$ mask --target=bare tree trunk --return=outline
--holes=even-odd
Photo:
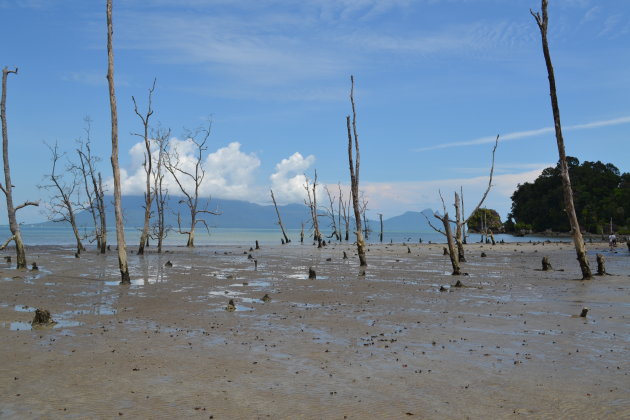
[[[107,40],[108,62],[108,72],[107,76],[109,88],[109,94],[111,113],[112,139],[112,149],[111,162],[113,171],[114,185],[114,199],[118,253],[119,267],[121,275],[121,284],[130,284],[130,280],[128,267],[121,200],[121,189],[120,174],[118,158],[118,127],[114,80],[114,59],[112,43],[113,30],[112,21],[112,0],[107,0],[107,23],[108,33]]]
[[[383,240],[383,214],[379,213],[380,225],[380,232],[379,239],[382,244]]]
[[[458,256],[458,260],[462,262],[466,262],[463,244],[462,237],[462,229],[463,225],[462,220],[462,215],[460,211],[460,199],[459,195],[456,191],[454,194],[454,203],[456,214],[456,230],[455,239],[457,248]]]
[[[107,246],[107,234],[106,215],[105,208],[104,191],[102,183],[102,177],[99,171],[98,178],[97,204],[99,211],[100,226],[101,244],[100,253],[105,255]]]
[[[318,247],[321,247],[322,238],[321,233],[319,229],[317,207],[316,195],[317,179],[317,173],[315,170],[314,181],[311,187],[308,177],[307,178],[305,174],[305,180],[306,182],[304,186],[307,192],[307,197],[308,201],[304,203],[309,207],[311,215],[313,230],[313,240],[318,242]]]
[[[6,115],[6,100],[7,78],[10,73],[17,74],[18,69],[10,70],[4,66],[2,73],[2,91],[0,105],[0,113],[2,129],[3,157],[5,184],[3,187],[0,183],[0,189],[5,195],[6,199],[9,227],[12,234],[12,238],[7,243],[12,239],[15,243],[16,249],[17,269],[26,268],[27,264],[25,250],[16,216],[16,212],[21,208],[31,205],[37,206],[39,203],[27,202],[17,207],[14,206],[12,194],[13,185],[11,180],[8,145],[9,142]]]
[[[555,131],[558,151],[560,160],[560,174],[562,179],[564,200],[572,232],[573,240],[576,250],[577,256],[582,274],[582,279],[586,280],[592,278],[592,274],[586,254],[586,248],[582,236],[573,201],[573,196],[561,126],[559,108],[556,89],[554,72],[550,55],[547,38],[548,20],[547,8],[548,0],[542,0],[542,17],[539,12],[535,13],[530,10],[540,30],[543,50],[548,76],[552,109],[554,120]]]
[[[330,237],[334,236],[338,241],[340,238],[340,233],[339,233],[336,219],[335,214],[334,203],[336,198],[330,193],[328,186],[325,186],[325,190],[329,199],[329,203],[330,207],[327,210],[329,216],[331,220],[331,227],[333,228],[333,232]]]
[[[443,223],[447,240],[448,247],[449,251],[449,255],[451,262],[453,270],[452,275],[461,275],[459,260],[459,254],[455,248],[451,227],[447,212],[446,211],[443,217],[438,217]]]
[[[274,205],[278,218],[278,223],[280,227],[285,240],[285,244],[286,242],[287,244],[291,242],[286,233],[283,225],[279,211],[277,205],[274,195],[273,191],[274,190],[270,189],[272,201],[273,201]]]
[[[340,196],[339,200],[341,208],[340,214],[342,214],[345,227],[345,241],[349,240],[349,229],[350,224],[349,217],[349,210],[350,200],[344,202],[341,186],[339,183],[339,192]],[[341,226],[341,221],[340,224]]]
[[[167,234],[167,230],[165,224],[165,213],[166,203],[168,199],[168,192],[164,187],[163,183],[164,177],[163,169],[165,162],[168,144],[170,136],[170,129],[164,131],[159,129],[152,135],[158,147],[158,159],[154,168],[153,179],[154,183],[153,192],[156,201],[157,217],[157,224],[154,228],[154,237],[157,238],[157,253],[162,253],[163,241]]]
[[[145,115],[140,114],[135,98],[132,95],[132,100],[134,104],[134,110],[136,114],[141,119],[143,126],[143,134],[140,136],[143,138],[145,147],[145,160],[143,165],[145,170],[146,180],[146,189],[144,195],[145,201],[144,205],[145,209],[143,227],[139,242],[138,255],[143,255],[145,246],[148,242],[149,234],[149,228],[151,213],[152,202],[154,196],[152,192],[151,184],[152,164],[153,164],[151,150],[149,135],[149,120],[154,111],[151,106],[152,102],[152,97],[155,87],[156,79],[154,79],[153,85],[149,90],[147,111]]]
[[[354,79],[351,75],[351,84],[350,99],[352,107],[352,121],[349,115],[346,117],[348,140],[348,146],[349,166],[351,181],[351,194],[355,217],[357,242],[357,249],[361,268],[367,266],[365,247],[361,225],[361,216],[359,200],[359,181],[360,159],[360,154],[358,138],[356,126],[356,112],[354,98]],[[353,139],[354,141],[354,153],[355,157],[353,161]]]

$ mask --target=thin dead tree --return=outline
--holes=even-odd
[[[380,229],[379,240],[382,244],[383,240],[383,215],[382,213],[378,213],[380,224]]]
[[[114,55],[112,43],[113,34],[112,13],[112,0],[107,0],[106,12],[107,18],[107,41],[108,63],[108,70],[107,77],[109,89],[109,95],[111,115],[111,133],[112,150],[111,161],[113,173],[114,185],[114,200],[118,254],[119,267],[121,275],[121,284],[130,284],[127,255],[124,232],[123,216],[121,198],[121,188],[120,173],[118,157],[118,126],[114,79]]]
[[[447,240],[448,251],[453,270],[452,275],[460,275],[461,271],[459,257],[453,235],[451,225],[453,221],[449,219],[448,212],[443,198],[441,192],[439,192],[443,207],[443,214],[434,213],[434,217],[442,222],[444,230],[441,229],[433,225],[426,215],[424,216],[429,224],[435,231],[444,235]]]
[[[53,146],[46,144],[50,151],[52,164],[51,173],[44,178],[51,183],[38,186],[43,189],[53,193],[48,204],[49,219],[55,222],[68,222],[72,229],[76,241],[77,255],[85,250],[79,230],[76,223],[75,212],[78,205],[78,191],[80,186],[79,175],[73,165],[69,164],[65,171],[60,174],[58,171],[58,164],[63,155],[59,150],[57,142]],[[71,176],[68,183],[64,174]],[[76,200],[72,198],[76,194]]]
[[[460,208],[463,205],[459,195],[456,191],[454,194],[455,220],[449,219],[445,204],[441,192],[439,193],[443,206],[444,213],[440,215],[436,213],[433,216],[443,222],[444,230],[435,227],[425,215],[424,216],[434,230],[446,236],[447,238],[448,249],[453,269],[453,275],[460,275],[460,262],[466,262],[463,244],[463,228],[473,214],[478,210],[485,200],[491,188],[493,175],[495,155],[496,149],[498,145],[499,136],[497,135],[492,152],[492,160],[488,185],[480,201],[470,215],[465,219]],[[454,237],[452,234],[452,228],[451,224],[455,224],[456,230]]]
[[[461,196],[455,191],[454,203],[456,215],[455,225],[456,223],[456,231],[455,238],[458,251],[459,261],[466,262],[463,244],[465,243],[465,238],[464,234],[465,228],[469,220],[481,206],[484,202],[488,194],[491,189],[493,176],[496,149],[498,148],[499,135],[497,135],[494,146],[492,150],[492,154],[491,165],[488,184],[486,189],[479,202],[466,219],[463,208],[463,189],[460,187]]]
[[[107,239],[106,220],[104,192],[101,173],[96,174],[96,164],[100,160],[97,156],[93,156],[91,150],[91,121],[89,117],[84,118],[86,125],[85,129],[86,135],[86,140],[78,140],[79,147],[76,150],[79,157],[79,164],[75,167],[80,173],[82,177],[86,198],[83,208],[88,211],[92,216],[94,227],[94,235],[97,243],[97,247],[102,255],[106,253]]]
[[[193,167],[189,168],[183,164],[178,151],[171,148],[164,161],[165,167],[172,176],[184,197],[179,203],[185,203],[188,208],[190,217],[190,226],[188,230],[182,230],[181,219],[180,213],[178,211],[178,233],[188,235],[187,243],[186,247],[194,247],[195,232],[197,224],[203,224],[209,234],[209,227],[205,219],[199,218],[202,214],[218,215],[222,214],[217,211],[211,211],[207,209],[207,205],[201,209],[199,207],[199,200],[200,188],[207,172],[203,166],[203,161],[204,153],[207,149],[207,144],[211,131],[211,121],[207,127],[197,129],[195,133],[189,132],[186,140],[191,142],[195,151]],[[192,188],[189,187],[192,182]]]
[[[352,118],[346,115],[346,122],[348,138],[348,147],[349,167],[351,182],[351,195],[355,218],[357,243],[357,249],[361,268],[367,266],[365,247],[361,225],[361,214],[359,200],[359,183],[360,161],[360,155],[359,144],[356,126],[356,109],[354,99],[354,79],[351,75],[351,83],[350,98],[352,109]]]
[[[307,199],[305,202],[309,209],[311,217],[313,232],[313,240],[318,242],[318,247],[322,247],[322,238],[321,233],[319,227],[318,217],[317,202],[316,193],[317,185],[317,171],[315,170],[313,183],[311,185],[309,178],[305,175],[305,183],[304,187],[307,193]]]
[[[329,237],[330,239],[334,236],[337,240],[341,240],[341,234],[340,229],[338,226],[335,214],[335,202],[337,199],[330,191],[327,185],[324,187],[327,194],[329,202],[329,207],[325,208],[326,212],[331,220],[331,226],[333,231]]]
[[[168,233],[168,229],[165,223],[165,213],[168,200],[168,190],[164,184],[165,171],[164,171],[168,145],[170,137],[170,129],[164,130],[157,129],[152,135],[154,144],[156,144],[158,151],[156,162],[152,169],[153,183],[153,189],[152,193],[155,199],[157,214],[157,221],[152,227],[151,237],[157,241],[157,253],[162,253],[163,241],[166,237]]]
[[[16,250],[17,269],[26,268],[27,265],[25,249],[16,215],[17,211],[28,206],[37,206],[40,204],[36,202],[27,201],[20,205],[14,206],[12,191],[14,186],[11,181],[11,177],[9,161],[9,152],[8,147],[9,143],[6,113],[6,101],[7,79],[9,74],[18,74],[18,69],[9,70],[5,65],[2,72],[2,90],[0,104],[0,115],[2,130],[2,143],[5,184],[0,184],[0,189],[4,194],[6,199],[7,211],[11,236],[7,240],[0,248],[4,249],[12,240],[15,244]]]
[[[285,243],[290,243],[291,241],[287,235],[282,222],[279,210],[278,209],[274,194],[272,189],[270,189],[271,196],[278,219],[278,223],[281,229],[282,233],[283,234]]]
[[[577,257],[582,274],[582,279],[586,280],[592,278],[592,274],[586,254],[586,249],[577,217],[573,200],[573,196],[566,155],[561,125],[559,108],[556,88],[555,77],[550,54],[547,37],[548,23],[548,14],[547,12],[548,0],[541,0],[541,5],[542,13],[530,11],[538,26],[541,34],[542,47],[548,75],[551,103],[554,121],[555,132],[557,145],[560,161],[560,175],[562,180],[565,208],[571,227],[574,245],[576,249]]]
[[[154,79],[152,86],[149,90],[148,95],[148,103],[146,112],[142,115],[138,109],[137,103],[134,96],[131,97],[134,104],[134,112],[141,120],[143,127],[143,133],[135,135],[143,138],[145,148],[144,153],[144,159],[143,166],[146,178],[146,188],[144,194],[144,210],[145,208],[144,217],[143,228],[141,233],[139,246],[137,254],[143,256],[145,247],[148,241],[149,235],[149,229],[152,204],[154,196],[152,190],[152,185],[151,178],[153,170],[153,162],[151,148],[151,142],[149,136],[149,120],[153,113],[152,104],[152,96],[155,89],[156,79]]]
[[[361,193],[361,215],[363,222],[363,228],[365,240],[369,240],[369,236],[372,231],[369,225],[369,220],[368,222],[367,216],[368,202],[363,193]]]
[[[350,219],[349,209],[351,197],[349,197],[348,201],[345,201],[343,197],[343,193],[340,182],[338,185],[339,189],[339,204],[340,208],[339,215],[339,225],[341,230],[341,219],[343,218],[345,229],[345,241],[349,241]]]

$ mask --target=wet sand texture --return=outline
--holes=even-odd
[[[623,246],[611,254],[604,245],[591,245],[589,256],[594,267],[596,252],[606,256],[606,275],[583,282],[570,244],[466,245],[468,263],[461,264],[466,276],[450,277],[450,264],[440,245],[369,245],[366,275],[361,277],[353,246],[332,244],[323,249],[297,244],[260,247],[248,258],[249,246],[214,246],[195,249],[171,248],[166,254],[130,255],[131,286],[120,286],[115,252],[102,256],[90,251],[75,259],[73,249],[59,247],[29,248],[29,265],[36,261],[39,271],[15,271],[8,262],[0,265],[0,418],[162,418],[387,419],[410,418],[435,419],[613,419],[630,418],[630,255]],[[36,308],[48,309],[57,324],[45,329],[30,326]],[[541,257],[548,256],[554,269],[541,271]],[[225,310],[232,299],[235,311]],[[309,280],[310,267],[318,274]],[[459,279],[463,287],[451,287]]]

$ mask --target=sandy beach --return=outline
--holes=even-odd
[[[511,419],[618,419],[630,417],[630,255],[624,243],[611,253],[605,244],[589,244],[589,257],[594,270],[596,251],[605,254],[608,275],[582,282],[571,243],[513,243],[493,245],[466,244],[467,262],[462,264],[463,276],[451,277],[448,257],[442,254],[443,244],[370,244],[366,274],[361,276],[352,244],[333,244],[322,249],[298,244],[267,246],[250,252],[248,246],[171,247],[159,256],[152,247],[144,257],[130,255],[131,286],[120,286],[115,251],[101,256],[91,249],[76,259],[70,247],[28,247],[28,262],[38,264],[39,271],[17,271],[14,264],[0,262],[0,418],[75,418],[324,419]],[[49,310],[57,324],[51,328],[30,328],[36,307]],[[548,256],[555,271],[540,271],[542,256]],[[224,309],[231,298],[237,307],[233,313]],[[317,279],[308,279],[308,267],[316,269]],[[578,316],[584,307],[590,308],[587,317]],[[465,287],[450,287],[459,279]]]

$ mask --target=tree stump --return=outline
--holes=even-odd
[[[316,271],[311,267],[309,267],[309,274],[308,278],[311,279],[316,279]]]
[[[630,250],[630,241],[629,239],[626,243],[628,250],[629,252]]]
[[[443,255],[449,255],[449,253],[446,247],[444,247],[443,250]]]
[[[485,257],[483,258],[487,257],[486,253],[485,252],[481,252],[481,257]]]
[[[38,267],[36,262],[34,262],[33,261],[31,270],[34,271],[38,271],[39,269],[39,267]]]
[[[548,257],[543,257],[542,262],[542,271],[548,271],[553,270],[553,269]]]
[[[605,257],[601,254],[596,254],[597,266],[597,275],[602,276],[608,274],[606,273],[605,264]]]
[[[255,243],[255,248],[256,250],[260,249],[258,240],[256,240]]]
[[[463,283],[459,280],[457,280],[457,281],[453,287],[459,288],[464,287]]]
[[[236,307],[234,303],[233,299],[230,299],[227,306],[226,305],[226,310],[229,312],[234,312],[236,309]]]
[[[270,302],[271,300],[271,299],[268,294],[265,294],[261,299],[262,301],[266,303],[266,302]]]
[[[169,261],[171,260],[168,261],[165,263],[165,267],[171,267],[174,265]]]
[[[411,252],[410,247],[407,247],[408,254],[412,253]]]
[[[5,257],[5,262],[10,263],[11,263],[12,259],[11,260],[11,256],[5,256],[4,259]],[[630,250],[630,247],[629,248]]]
[[[35,315],[31,323],[32,326],[51,326],[57,323],[53,320],[49,311],[44,309],[36,309]]]
[[[284,239],[281,238],[281,244],[284,245],[285,243]]]
[[[589,310],[589,308],[585,307],[581,310],[580,317],[586,317]]]

